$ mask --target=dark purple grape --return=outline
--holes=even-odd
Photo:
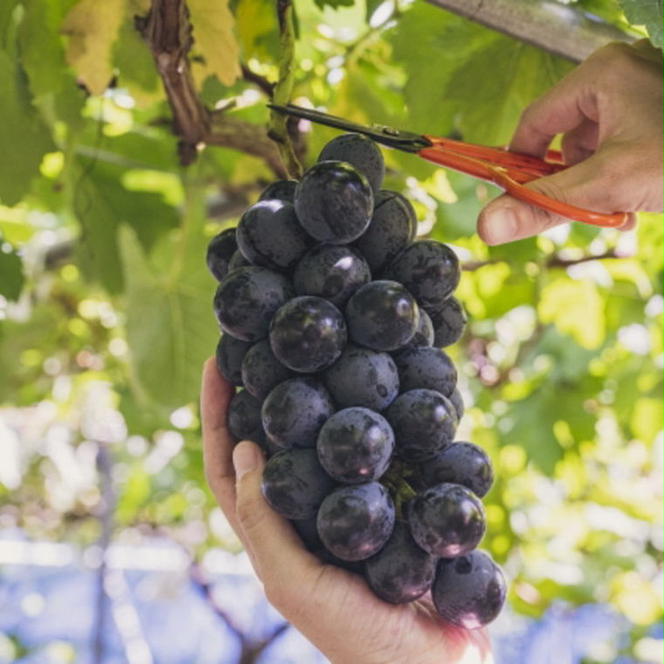
[[[331,365],[341,354],[346,344],[347,338],[346,324],[343,315],[333,304],[321,298],[312,296],[302,296],[290,300],[279,309],[271,322],[269,334],[271,347],[278,360],[294,371],[309,373],[317,372]]]
[[[259,197],[259,201],[274,199],[293,203],[295,190],[298,181],[292,180],[279,180],[272,183],[265,188]]]
[[[322,245],[308,251],[298,263],[293,274],[293,281],[296,292],[300,295],[312,295],[321,297],[328,300],[338,307],[343,307],[352,294],[361,286],[370,281],[371,277],[369,268],[365,260],[346,246],[332,245]]]
[[[452,442],[456,431],[457,422],[452,404],[440,393],[432,390],[416,389],[401,394],[386,411],[385,415],[395,434],[397,455],[408,461],[422,461],[432,457]]]
[[[437,558],[424,551],[413,540],[406,522],[397,521],[391,536],[383,548],[374,556],[365,562],[365,576],[370,587],[377,596],[386,601],[396,604],[411,602],[426,593],[431,587],[436,569]]]
[[[264,468],[261,486],[262,493],[269,505],[282,516],[291,519],[305,519],[314,517],[324,498],[333,490],[335,483],[325,472],[319,463],[315,450],[307,449],[290,449],[278,452],[269,459]]]
[[[419,308],[413,297],[401,284],[391,281],[373,281],[363,286],[350,298],[345,311],[350,337],[355,343],[379,351],[391,351],[399,349],[411,340],[419,326]]]
[[[473,443],[465,442],[455,442],[420,467],[420,476],[425,487],[447,482],[463,485],[481,498],[489,491],[493,482],[493,471],[489,457],[483,449]]]
[[[420,308],[419,313],[420,314],[418,327],[414,335],[408,343],[408,347],[427,347],[432,346],[434,338],[434,332],[431,319],[424,309]]]
[[[395,508],[387,489],[377,482],[371,482],[353,486],[346,486],[336,489],[323,500],[317,515],[317,526],[319,535],[327,550],[336,556],[347,561],[356,561],[366,559],[378,552],[388,540],[393,530],[395,518]]]
[[[459,340],[465,329],[467,322],[467,318],[463,308],[459,301],[454,297],[450,295],[437,310],[431,312],[431,317],[434,329],[434,346],[441,348],[454,344]]]
[[[265,399],[262,409],[262,423],[268,437],[275,443],[285,448],[296,447],[315,447],[317,437],[321,427],[335,411],[334,405],[328,392],[318,380],[307,377],[291,378],[274,388]]]
[[[448,558],[464,555],[476,547],[484,535],[486,527],[484,511],[481,501],[468,489],[457,484],[443,483],[431,487],[418,494],[408,504],[408,520],[413,538],[421,548],[433,555]]]
[[[209,270],[216,279],[220,281],[225,277],[229,270],[229,263],[232,256],[237,249],[236,232],[236,228],[230,228],[221,232],[211,239],[207,249],[206,262]]]
[[[388,422],[380,415],[366,408],[354,407],[341,410],[331,416],[320,430],[317,440],[318,457],[323,467],[332,478],[346,484],[358,484],[379,479],[388,468],[394,448],[394,435]]]
[[[457,372],[451,360],[443,350],[437,348],[420,346],[406,348],[394,356],[399,375],[400,384],[402,392],[415,389],[428,389],[435,390],[447,397],[452,394],[457,382]]]
[[[267,336],[270,322],[278,309],[294,295],[290,282],[282,274],[260,267],[243,267],[230,272],[218,286],[214,299],[214,310],[221,328],[230,335],[245,341],[257,341]]]
[[[410,202],[403,196],[397,192],[382,190],[375,195],[373,215],[369,226],[363,235],[357,240],[355,244],[367,261],[372,271],[377,272],[393,259],[415,239],[417,224],[415,212]]]
[[[444,301],[456,288],[460,279],[460,269],[458,260],[455,254],[448,246],[433,240],[422,240],[412,244],[401,252],[390,264],[385,271],[384,278],[392,279],[401,283],[411,292],[421,306],[431,312],[439,309]]]
[[[311,240],[298,222],[293,205],[287,202],[276,200],[263,200],[248,208],[241,218],[236,233],[238,246],[244,257],[253,264],[277,270],[290,270],[309,248]]]
[[[370,138],[360,134],[349,133],[335,137],[323,149],[318,158],[319,162],[332,160],[337,161],[347,162],[366,177],[374,193],[379,190],[383,180],[385,170],[383,158],[380,149]]]
[[[397,369],[392,357],[388,354],[352,345],[348,345],[338,360],[323,373],[323,380],[332,397],[339,407],[362,406],[377,411],[383,411],[399,394],[399,383]]]
[[[304,229],[313,237],[319,241],[334,244],[346,244],[358,238],[366,229],[370,221],[373,205],[373,195],[368,180],[349,164],[341,161],[324,161],[316,164],[306,172],[296,188],[294,203],[297,216]]]
[[[234,386],[242,386],[242,371],[241,373],[242,362],[246,353],[252,344],[249,342],[237,339],[228,334],[223,334],[218,343],[216,349],[216,361],[217,367],[222,376]]]
[[[305,519],[297,519],[291,520],[291,522],[298,535],[307,549],[311,552],[315,552],[319,551],[324,547],[318,535],[316,520],[316,516],[313,516]]]
[[[460,421],[464,414],[465,410],[463,400],[461,394],[456,387],[449,397],[450,402],[453,404],[455,411],[457,415],[457,420]]]
[[[506,594],[506,583],[504,575],[500,567],[483,551],[478,550],[457,558],[439,561],[432,589],[432,597],[438,613],[447,621],[466,629],[474,629],[482,627],[496,618],[504,605]]]
[[[228,269],[228,273],[236,269],[243,267],[248,267],[253,265],[242,255],[241,250],[237,249],[233,254],[230,259]]]
[[[262,402],[272,389],[292,376],[292,372],[277,359],[272,351],[268,340],[264,339],[251,346],[244,357],[241,368],[242,381],[246,389]]]
[[[245,390],[242,390],[234,395],[230,402],[228,410],[228,426],[231,433],[237,441],[244,440],[249,440],[261,444],[264,442],[265,434],[261,420],[261,404],[255,397]]]

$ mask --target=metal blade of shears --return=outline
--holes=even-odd
[[[431,141],[422,135],[397,129],[389,126],[376,124],[370,125],[362,125],[326,113],[289,104],[285,106],[268,103],[268,107],[275,111],[349,132],[359,133],[368,136],[373,140],[386,146],[409,152],[415,153],[432,145]]]

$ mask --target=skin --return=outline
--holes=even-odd
[[[554,136],[562,134],[562,150],[565,161],[571,167],[554,175],[538,179],[527,186],[560,201],[600,212],[631,212],[621,230],[634,228],[636,211],[662,212],[662,54],[645,39],[632,45],[612,43],[597,51],[524,111],[510,145],[510,149],[543,158]],[[495,245],[528,237],[569,220],[504,195],[489,203],[481,213],[478,222],[478,233],[487,244]]]
[[[443,621],[436,613],[429,597],[409,604],[397,606],[386,603],[375,597],[363,579],[335,566],[324,564],[306,550],[291,525],[268,507],[260,491],[261,476],[265,460],[259,446],[245,440],[235,446],[226,425],[226,413],[234,388],[223,379],[212,357],[204,365],[201,402],[205,466],[207,480],[224,514],[243,543],[270,602],[335,664],[490,664],[493,660],[486,630],[466,631]]]

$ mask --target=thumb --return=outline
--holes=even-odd
[[[267,591],[281,587],[291,581],[294,573],[301,577],[312,571],[316,571],[322,566],[317,558],[306,551],[292,526],[269,506],[263,497],[261,490],[261,484],[265,459],[259,447],[250,441],[242,441],[236,445],[233,451],[233,463],[236,475],[236,491],[237,497],[236,510],[244,541],[255,568]]]
[[[525,186],[560,202],[595,211],[610,213],[624,211],[630,206],[625,202],[629,196],[630,181],[623,168],[606,153],[598,152],[586,160],[552,175],[535,180]],[[571,220],[507,195],[503,195],[490,202],[480,214],[478,222],[478,234],[489,245],[503,244],[535,235],[557,225]],[[626,230],[634,226],[635,216],[631,213],[620,230]]]

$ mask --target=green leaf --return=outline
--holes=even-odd
[[[62,25],[61,32],[69,38],[67,50],[67,60],[77,73],[80,79],[92,94],[101,94],[108,87],[113,75],[113,70],[111,56],[113,43],[116,39],[123,20],[125,9],[125,0],[80,0],[67,15]]]
[[[127,336],[134,373],[143,390],[159,404],[173,408],[193,401],[198,393],[202,363],[212,353],[218,336],[218,331],[211,309],[211,300],[215,285],[207,272],[204,259],[206,240],[201,231],[203,213],[197,210],[195,219],[187,219],[184,223],[190,225],[187,238],[181,235],[178,241],[161,247],[158,267],[149,263],[134,233],[127,228],[121,228],[120,237],[128,298],[126,310],[127,320]]]
[[[569,62],[550,55],[541,50],[495,33],[492,42],[471,55],[453,74],[445,91],[446,102],[457,109],[456,125],[465,140],[492,145],[505,145],[509,142],[522,111],[534,100],[548,89],[572,68]]]
[[[663,34],[662,21],[663,5],[662,0],[618,0],[625,13],[626,17],[633,25],[645,25],[652,42],[656,47],[662,48],[663,44]]]
[[[12,20],[15,7],[18,3],[18,0],[4,0],[0,5],[0,46],[5,47],[7,33],[9,25]]]
[[[476,51],[496,38],[493,32],[426,3],[417,3],[402,16],[390,36],[394,59],[404,65],[407,74],[404,95],[409,111],[410,130],[443,135],[452,131],[454,111],[447,98],[447,88],[452,74]]]
[[[65,81],[74,83],[68,75],[63,44],[57,30],[62,18],[60,3],[43,0],[24,0],[25,13],[19,31],[22,62],[29,79],[32,92],[36,97],[61,90]]]
[[[13,249],[4,252],[0,246],[0,295],[10,300],[17,300],[23,287],[24,279],[21,259]]]
[[[156,94],[161,92],[161,86],[152,55],[146,43],[134,25],[134,16],[127,16],[118,33],[118,38],[113,47],[112,56],[113,64],[119,69],[119,82],[121,86],[128,88],[134,97],[143,97],[145,92],[150,94],[146,97],[150,102]]]
[[[10,206],[17,204],[28,190],[32,180],[38,173],[39,165],[44,154],[55,149],[49,131],[32,105],[26,78],[23,71],[4,52],[0,52],[0,89],[3,93],[3,100],[0,106],[0,144],[6,154],[12,157],[0,160],[0,201]]]
[[[392,35],[395,59],[404,64],[408,76],[404,91],[413,128],[424,133],[447,134],[455,127],[461,130],[464,139],[487,144],[504,144],[508,142],[523,109],[571,68],[568,62],[425,3],[416,3],[400,20]]]
[[[122,169],[105,164],[87,162],[89,169],[83,170],[74,192],[75,211],[81,225],[80,259],[85,272],[98,280],[113,294],[123,290],[123,278],[117,241],[117,232],[120,224],[126,223],[134,229],[144,248],[150,249],[159,237],[177,224],[177,216],[174,208],[166,204],[159,194],[139,191],[128,191],[121,183]]]

